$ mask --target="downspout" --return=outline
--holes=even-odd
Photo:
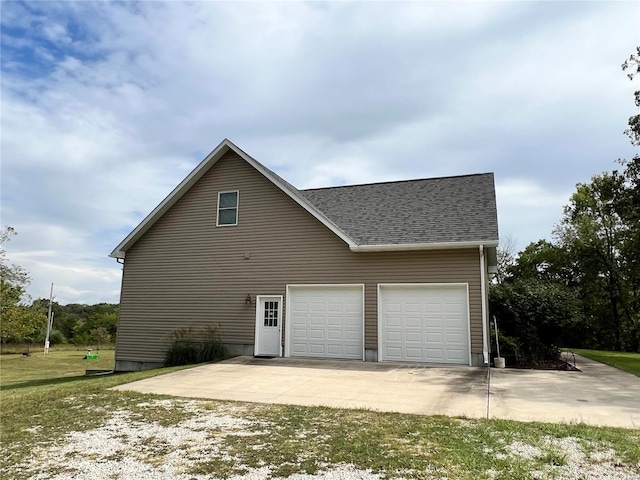
[[[487,316],[486,281],[486,272],[485,257],[483,245],[479,245],[480,261],[481,285],[482,316],[483,347],[483,355],[484,365],[489,365],[489,350],[488,345],[487,324],[488,314]]]

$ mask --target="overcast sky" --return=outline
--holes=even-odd
[[[1,3],[1,161],[1,224],[14,226],[19,235],[5,246],[10,259],[32,273],[31,296],[48,297],[51,281],[59,303],[119,302],[121,267],[107,254],[225,137],[299,188],[304,188],[495,171],[501,238],[512,237],[518,249],[550,234],[577,183],[589,181],[591,175],[616,168],[615,159],[636,153],[623,133],[629,116],[636,113],[631,93],[640,86],[626,79],[619,66],[640,42],[640,2],[459,2],[168,3],[12,2]]]

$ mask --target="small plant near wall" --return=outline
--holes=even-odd
[[[224,347],[216,328],[209,327],[199,329],[191,328],[181,328],[174,331],[171,335],[171,345],[165,355],[165,366],[175,366],[193,364],[213,361],[225,358],[226,354]]]

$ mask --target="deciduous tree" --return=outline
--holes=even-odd
[[[6,226],[0,232],[0,342],[5,343],[10,341],[29,343],[33,341],[44,326],[46,321],[46,314],[44,310],[36,305],[29,305],[29,298],[25,291],[29,281],[29,276],[23,268],[9,262],[3,245],[17,234],[12,227]]]

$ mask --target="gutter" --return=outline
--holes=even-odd
[[[354,252],[370,252],[393,251],[431,250],[473,248],[480,247],[482,255],[482,249],[483,245],[489,247],[497,246],[498,241],[487,241],[452,242],[430,243],[393,244],[367,245],[351,245],[350,250]]]
[[[480,263],[481,285],[482,315],[483,348],[483,359],[485,365],[489,365],[489,349],[488,345],[487,322],[488,317],[487,312],[487,301],[486,296],[487,292],[486,283],[486,269],[485,264],[486,262],[483,245],[479,245]]]

